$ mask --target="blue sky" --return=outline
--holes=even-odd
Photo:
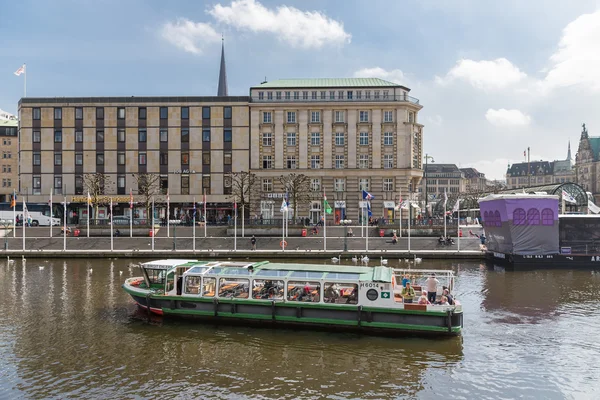
[[[16,114],[18,100],[23,95],[23,78],[12,74],[23,62],[27,62],[28,96],[212,95],[216,93],[221,33],[225,40],[230,95],[247,95],[249,87],[265,78],[378,76],[408,86],[424,106],[419,119],[425,126],[425,149],[438,163],[447,162],[476,167],[492,178],[502,178],[508,163],[522,161],[523,149],[530,145],[533,159],[565,159],[567,142],[571,138],[575,157],[582,122],[586,122],[591,135],[600,135],[600,124],[600,55],[596,48],[600,40],[599,1],[578,1],[567,4],[563,1],[498,1],[476,0],[436,1],[293,1],[243,0],[214,2],[174,1],[55,0],[48,1],[3,2],[0,23],[0,109]]]

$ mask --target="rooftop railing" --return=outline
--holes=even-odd
[[[374,97],[366,98],[362,95],[359,99],[355,96],[351,98],[337,98],[339,97],[332,98],[328,96],[324,98],[320,97],[314,98],[312,96],[307,98],[301,97],[296,98],[292,97],[288,98],[284,96],[280,98],[264,96],[261,98],[258,96],[251,96],[251,102],[258,103],[281,103],[304,102],[318,103],[321,102],[331,103],[336,102],[406,102],[419,105],[419,99],[406,95],[389,95],[387,96],[381,96],[377,98]]]

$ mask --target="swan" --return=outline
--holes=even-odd
[[[406,263],[409,263],[409,259],[405,258],[403,261]]]
[[[7,265],[15,264],[14,263],[15,261],[11,259],[10,260],[10,256],[7,256]]]
[[[43,266],[39,266],[39,270],[44,270],[45,267]]]
[[[339,263],[340,263],[341,259],[341,255],[337,256],[339,257],[332,257],[331,259],[332,263],[336,264]]]
[[[387,259],[383,259],[383,257],[380,257],[381,263],[381,265],[386,265],[388,264],[388,260]]]
[[[91,267],[89,270],[88,268],[88,273],[91,274],[93,273],[93,269]]]
[[[417,256],[415,254],[414,258],[414,262],[416,263],[420,263],[422,262],[422,258],[415,257]]]
[[[358,260],[358,258],[355,254],[355,256],[353,256],[352,261],[354,264],[357,264]]]
[[[120,272],[119,270],[119,275],[122,275],[123,273],[122,269]]]
[[[366,254],[364,257],[363,256],[361,260],[364,264],[368,264],[369,262],[369,258]]]

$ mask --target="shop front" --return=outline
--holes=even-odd
[[[334,204],[334,220],[335,224],[340,224],[340,221],[346,219],[346,202],[344,201],[335,201]]]
[[[384,209],[383,216],[384,214],[386,220],[391,222],[391,221],[395,220],[395,202],[393,201],[384,201],[383,204]]]

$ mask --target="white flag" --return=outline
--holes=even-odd
[[[577,202],[575,198],[563,189],[562,192],[562,196],[563,200],[567,202],[576,204]]]
[[[287,203],[285,199],[283,199],[282,202],[281,209],[280,207],[280,212],[284,212],[288,210],[288,208]]]
[[[600,207],[599,207],[592,202],[593,201],[588,200],[588,207],[589,211],[595,214],[596,214],[600,213]]]
[[[19,68],[13,73],[17,76],[21,76],[20,75],[25,73],[26,71],[26,67],[24,63],[20,68]]]
[[[444,192],[444,207],[446,207],[448,198],[446,190]]]
[[[459,205],[460,199],[457,199],[455,204],[452,210],[452,212],[458,212],[459,210]]]

